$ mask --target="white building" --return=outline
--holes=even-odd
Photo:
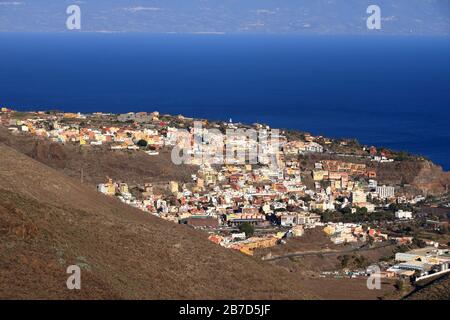
[[[395,193],[395,188],[392,186],[388,186],[382,185],[384,186],[377,186],[376,189],[376,193],[378,194],[380,198],[384,199],[393,197]]]
[[[363,203],[367,202],[367,197],[364,191],[360,190],[356,190],[352,192],[351,197],[352,203]]]
[[[106,185],[104,184],[98,184],[97,187],[97,191],[98,191],[105,194],[108,193],[108,189]]]
[[[412,212],[408,211],[398,210],[400,211],[395,212],[395,217],[398,219],[412,219]]]
[[[376,189],[377,187],[377,181],[372,179],[370,179],[368,183],[368,187],[371,189]]]
[[[315,142],[310,142],[305,145],[305,150],[308,152],[319,153],[323,153],[323,147],[319,144]]]

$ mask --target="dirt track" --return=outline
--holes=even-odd
[[[345,254],[355,252],[361,252],[375,250],[382,248],[388,247],[394,245],[387,243],[374,247],[369,247],[361,246],[343,249],[341,250],[328,249],[297,252],[290,253],[283,255],[273,256],[269,258],[263,258],[263,260],[268,261],[272,261],[285,258],[302,256],[315,255],[328,255]]]

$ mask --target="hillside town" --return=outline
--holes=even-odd
[[[419,206],[427,200],[427,194],[405,191],[404,186],[379,183],[375,164],[400,161],[395,153],[389,150],[379,150],[374,146],[349,146],[352,142],[344,139],[338,140],[304,133],[296,136],[261,124],[246,125],[232,122],[214,122],[199,120],[201,127],[194,125],[194,119],[181,116],[162,115],[158,112],[145,112],[117,115],[102,113],[89,114],[54,112],[35,112],[19,113],[2,107],[1,122],[14,135],[29,135],[56,143],[78,145],[82,148],[107,148],[112,152],[144,152],[149,157],[157,157],[162,150],[182,150],[175,155],[182,165],[196,166],[196,172],[189,183],[170,181],[164,186],[155,187],[152,181],[141,184],[119,181],[106,177],[104,182],[97,185],[97,190],[105,195],[118,198],[121,202],[163,219],[207,232],[210,240],[218,245],[252,256],[259,250],[283,245],[292,238],[302,238],[309,229],[320,229],[336,245],[360,248],[394,243],[403,247],[418,242],[413,236],[393,233],[390,224],[406,224],[423,216]],[[446,243],[428,241],[418,249],[396,253],[395,258],[383,268],[384,276],[420,278],[449,271],[450,254]],[[436,230],[448,230],[448,220],[429,223]],[[253,137],[238,129],[252,130],[258,134]],[[253,162],[249,150],[255,150]]]

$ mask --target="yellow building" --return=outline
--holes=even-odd
[[[197,187],[202,188],[203,188],[205,184],[205,180],[201,178],[198,178],[197,181]]]
[[[327,226],[322,230],[328,235],[329,236],[330,236],[335,233],[335,228],[329,225]]]
[[[363,203],[367,202],[367,197],[363,190],[356,190],[351,193],[352,198],[352,203]]]
[[[248,239],[248,242],[238,245],[238,250],[243,253],[249,255],[253,255],[253,250],[257,249],[273,247],[274,246],[278,243],[279,239],[278,237],[269,237],[265,238],[252,238]]]
[[[99,191],[106,195],[110,196],[114,196],[116,192],[115,188],[115,184],[112,181],[112,179],[109,179],[109,181],[107,183],[98,185],[97,187],[98,191]]]
[[[341,181],[339,180],[332,180],[331,182],[330,180],[330,185],[332,189],[341,189],[342,187]]]
[[[313,171],[313,180],[316,181],[320,181],[324,180],[324,176],[328,175],[328,171],[320,170],[316,170],[318,171]]]
[[[76,118],[79,116],[75,113],[65,113],[64,116],[64,118],[70,118],[68,119]]]
[[[174,181],[170,181],[169,184],[169,189],[171,193],[177,193],[179,191],[179,187],[178,182]]]
[[[127,184],[125,183],[120,183],[119,187],[120,193],[129,193],[129,189]]]

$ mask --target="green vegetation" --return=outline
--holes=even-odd
[[[412,211],[413,209],[413,207],[411,205],[407,204],[399,204],[393,203],[389,205],[389,210],[395,212],[401,210],[408,211]]]
[[[368,245],[371,247],[373,246],[374,242],[374,238],[370,236],[369,236],[367,240]]]
[[[356,208],[356,212],[352,213],[351,207],[346,207],[335,212],[327,211],[320,213],[322,218],[323,222],[334,222],[357,223],[367,222],[382,221],[390,221],[394,220],[395,216],[394,211],[380,211],[369,213],[366,208]]]
[[[11,113],[11,118],[21,120],[23,120],[31,118],[35,118],[35,115],[27,112],[23,112],[15,111]]]
[[[416,237],[414,237],[412,241],[413,245],[414,245],[420,248],[423,248],[427,246],[425,242],[425,241],[422,240]]]
[[[396,281],[395,286],[398,291],[402,291],[404,288],[405,284],[403,280],[399,279],[397,280]]]
[[[399,151],[401,152],[396,153],[394,157],[394,160],[397,161],[401,161],[408,160],[412,158],[411,154],[408,154],[410,153],[403,151]]]
[[[345,255],[343,256],[339,256],[338,259],[340,260],[341,264],[342,267],[344,268],[348,267],[348,266],[350,262],[350,255]]]
[[[300,196],[300,200],[305,201],[303,202],[308,202],[312,201],[312,199],[310,195],[305,195],[301,197]]]
[[[352,268],[350,267],[362,268],[366,267],[369,263],[369,262],[366,257],[361,255],[355,254],[351,255],[348,255],[338,256],[338,260],[340,261],[342,268]]]
[[[245,233],[247,237],[249,237],[253,236],[254,232],[254,227],[248,222],[243,222],[239,227],[240,232],[244,232]]]
[[[147,147],[148,144],[146,140],[141,139],[141,141],[140,139],[137,143],[138,146],[143,148]]]
[[[448,225],[441,225],[439,228],[439,233],[443,235],[447,234],[449,233],[448,229]]]
[[[387,262],[391,261],[395,259],[395,255],[391,255],[387,256],[384,256],[379,259],[380,262]]]

